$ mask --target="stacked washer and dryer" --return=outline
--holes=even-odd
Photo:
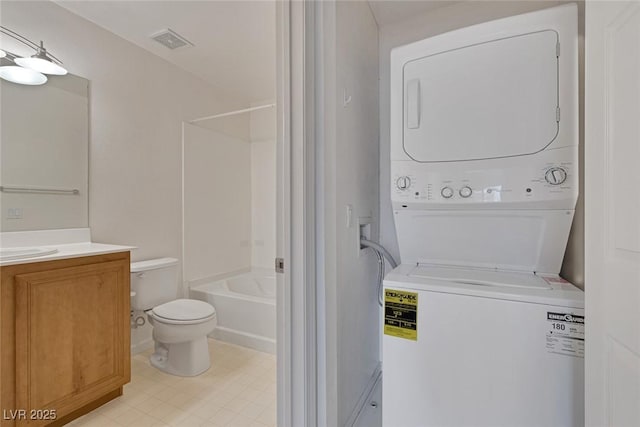
[[[578,60],[577,7],[572,4],[494,21],[447,33],[394,49],[391,56],[391,199],[402,264],[388,274],[384,281],[383,390],[383,425],[387,427],[467,426],[518,427],[582,426],[584,422],[584,292],[559,277],[578,195]]]

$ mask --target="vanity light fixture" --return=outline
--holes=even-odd
[[[31,69],[13,65],[7,66],[0,66],[0,78],[9,81],[20,84],[29,85],[40,85],[46,83],[48,79],[44,74]]]
[[[45,74],[54,75],[63,75],[67,74],[67,70],[62,66],[62,62],[46,50],[42,41],[38,45],[25,37],[5,27],[0,26],[0,32],[22,43],[35,50],[35,54],[27,58],[21,57],[5,50],[1,50],[0,58],[5,58],[17,65],[6,65],[0,66],[0,78],[16,83],[30,85],[38,85],[46,83],[47,79]]]
[[[36,50],[36,53],[29,58],[24,58],[20,57],[15,59],[14,62],[23,67],[31,69],[45,74],[54,75],[67,75],[67,70],[57,63],[49,53],[45,49],[42,40]]]

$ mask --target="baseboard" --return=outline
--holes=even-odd
[[[376,385],[378,381],[381,377],[382,372],[381,367],[381,363],[378,363],[369,380],[354,409],[344,425],[346,427],[353,427],[361,413],[364,410],[365,406],[369,401],[371,396],[375,389]]]
[[[218,326],[209,336],[210,337],[222,341],[254,349],[260,351],[272,354],[276,354],[276,344],[275,340],[256,335],[235,330]]]

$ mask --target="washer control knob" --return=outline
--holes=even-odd
[[[545,179],[549,184],[554,185],[560,185],[566,181],[567,177],[567,173],[565,169],[558,167],[552,167],[546,171],[545,175]]]
[[[451,198],[454,194],[454,190],[450,187],[446,186],[448,187],[443,187],[441,190],[441,196],[447,199]]]
[[[467,198],[471,196],[473,192],[473,190],[468,186],[463,186],[459,191],[460,196],[464,198]]]
[[[401,176],[403,177],[399,177],[396,181],[396,185],[399,190],[406,190],[410,188],[411,184],[411,179],[407,176]]]

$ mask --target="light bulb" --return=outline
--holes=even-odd
[[[21,66],[37,71],[41,73],[53,75],[63,75],[67,74],[67,70],[55,63],[46,59],[35,57],[31,57],[29,58],[17,58],[13,61]]]
[[[11,82],[27,85],[41,85],[47,82],[47,77],[43,74],[34,70],[17,66],[0,66],[0,78],[4,79]]]

